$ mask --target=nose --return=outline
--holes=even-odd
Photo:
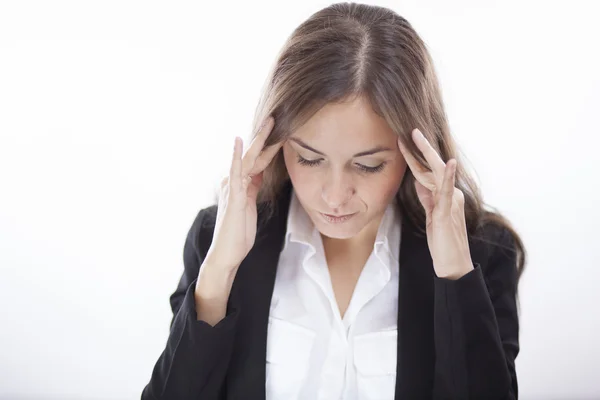
[[[339,173],[331,172],[328,177],[322,189],[322,197],[331,212],[337,214],[352,210],[343,210],[344,207],[350,200],[355,193],[355,189],[351,179],[343,172]]]

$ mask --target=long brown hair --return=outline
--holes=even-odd
[[[465,169],[457,151],[457,147],[450,131],[434,66],[425,44],[407,20],[388,8],[347,2],[333,4],[313,14],[293,31],[278,55],[267,80],[255,113],[253,132],[257,132],[259,126],[268,115],[273,115],[275,124],[264,146],[269,146],[285,140],[325,104],[351,100],[361,95],[369,100],[374,112],[383,117],[423,166],[430,167],[410,138],[413,128],[419,128],[445,162],[452,158],[457,159],[456,186],[464,193],[467,228],[471,235],[485,224],[491,223],[508,229],[514,241],[519,279],[525,266],[526,253],[522,240],[506,218],[483,202],[479,187]],[[272,210],[280,189],[289,178],[281,150],[263,173],[263,183],[257,198],[262,210]],[[402,217],[407,218],[424,233],[425,214],[416,194],[413,175],[408,168],[397,195]]]

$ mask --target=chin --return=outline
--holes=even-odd
[[[343,232],[331,230],[332,229],[326,230],[318,229],[321,234],[326,237],[333,239],[337,239],[342,240],[349,239],[357,235],[355,232]]]

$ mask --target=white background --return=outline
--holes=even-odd
[[[181,275],[184,238],[198,210],[213,203],[217,182],[227,170],[235,134],[247,139],[259,92],[277,52],[290,32],[312,13],[331,3],[322,1],[184,2],[127,1],[1,1],[0,5],[0,344],[0,399],[138,399],[165,344],[171,315],[168,299]],[[452,129],[480,183],[486,200],[509,217],[524,238],[531,259],[521,282],[521,351],[516,361],[521,399],[600,399],[600,295],[598,157],[600,96],[598,3],[594,1],[542,1],[416,0],[376,2],[405,16],[427,43],[438,71]]]

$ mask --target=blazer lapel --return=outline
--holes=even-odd
[[[276,271],[280,253],[283,247],[286,230],[287,216],[291,194],[292,183],[288,180],[282,189],[276,205],[275,214],[258,231],[254,246],[240,266],[232,287],[230,304],[238,308],[240,312],[236,338],[227,381],[227,397],[233,399],[265,399],[266,363],[266,352],[269,310],[274,287]],[[258,220],[263,221],[262,214],[260,209]]]
[[[435,356],[433,329],[433,287],[435,274],[425,235],[419,232],[415,226],[410,223],[407,218],[403,218],[399,258],[398,332],[397,359],[396,399],[412,399],[431,398],[433,384]]]

